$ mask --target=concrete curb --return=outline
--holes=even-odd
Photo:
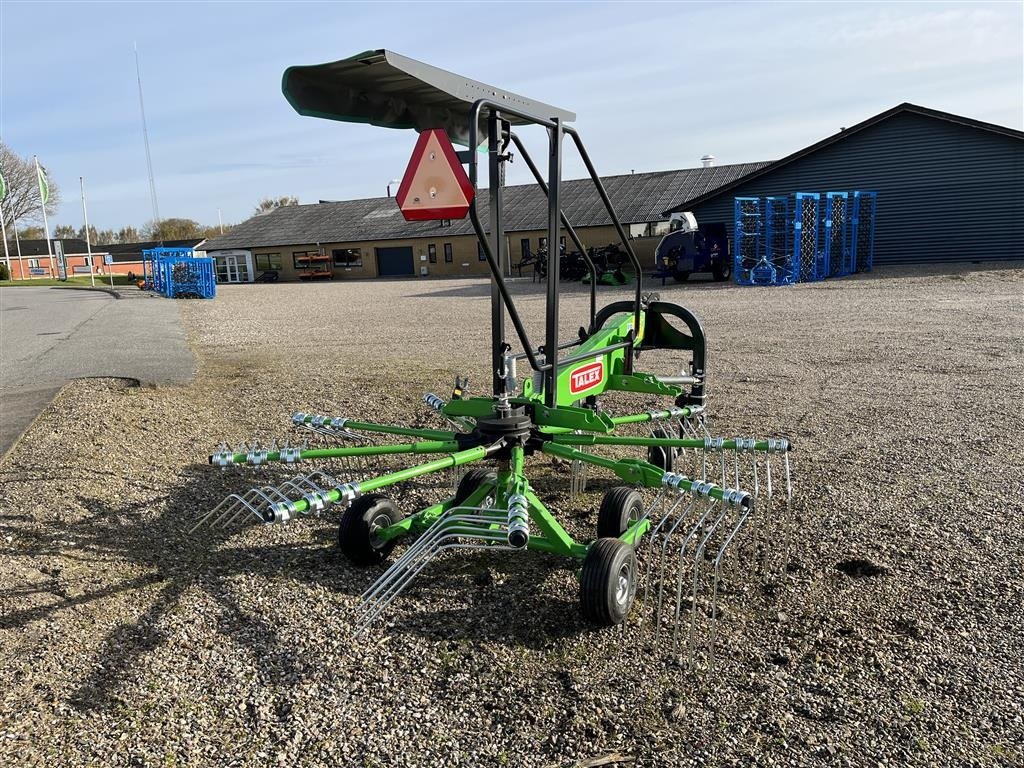
[[[59,290],[73,290],[98,291],[106,293],[112,296],[116,299],[121,299],[122,297],[120,293],[115,289],[107,287],[95,286],[48,286],[52,289]]]

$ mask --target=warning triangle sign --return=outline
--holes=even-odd
[[[464,218],[474,197],[475,191],[457,156],[446,131],[442,129],[432,129],[420,133],[410,161],[396,196],[396,200],[406,220],[415,221]]]

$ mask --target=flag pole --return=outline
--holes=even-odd
[[[9,250],[7,239],[6,228],[2,208],[0,206],[0,232],[2,232],[4,251],[4,257],[9,279],[13,279],[13,273],[11,269]]]
[[[20,240],[17,229],[16,217],[12,212],[12,227],[14,231],[17,258],[18,260],[20,279],[24,279],[24,265],[20,245]],[[14,278],[12,272],[12,281]]]
[[[41,205],[44,222],[44,229],[48,252],[50,276],[52,279],[55,275],[52,248],[48,226],[48,222],[45,210],[45,206],[47,201],[44,197],[42,184],[43,176],[39,165],[37,156],[33,156],[37,172],[37,180],[40,184],[40,191]]]
[[[80,175],[80,183],[83,212],[85,236],[87,247],[87,251],[90,270],[90,276],[91,286],[95,287],[95,273],[91,248],[91,243],[84,188],[84,179]]]

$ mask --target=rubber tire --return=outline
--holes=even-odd
[[[690,272],[685,271],[683,272],[677,272],[674,274],[674,278],[677,283],[683,283],[687,282],[690,276]]]
[[[632,523],[639,519],[643,512],[643,498],[632,486],[618,486],[610,489],[605,493],[598,512],[597,529],[598,538],[617,538],[623,535]]]
[[[712,269],[713,280],[720,282],[728,280],[732,275],[732,264],[727,262],[727,263],[715,265]]]
[[[653,446],[648,448],[647,461],[666,472],[671,472],[673,468],[676,453],[675,449]],[[653,431],[653,436],[659,438],[672,438],[673,436],[666,429],[659,427]]]
[[[459,506],[475,492],[480,485],[485,482],[494,482],[497,475],[495,471],[482,468],[475,468],[469,470],[464,474],[459,483],[453,499],[454,500],[453,507]]]
[[[622,623],[628,614],[636,594],[637,580],[637,563],[634,548],[618,538],[600,538],[592,544],[584,561],[580,581],[580,601],[582,614],[587,621],[602,626],[614,626]],[[620,596],[620,577],[625,569],[627,581],[625,594]]]
[[[383,496],[371,495],[355,499],[342,515],[339,527],[338,544],[342,552],[353,565],[363,567],[377,565],[387,559],[396,544],[397,540],[393,539],[378,546],[373,543],[372,526],[385,526],[381,518],[386,517],[388,526],[402,520],[402,514],[391,500]]]

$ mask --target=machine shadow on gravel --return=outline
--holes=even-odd
[[[259,536],[277,534],[272,542],[253,546],[221,545],[240,533],[185,533],[195,515],[226,494],[235,478],[210,473],[206,464],[187,466],[170,492],[161,495],[156,487],[152,498],[118,505],[83,494],[73,498],[83,514],[58,514],[41,521],[26,515],[7,516],[8,523],[18,524],[19,548],[50,580],[36,587],[9,589],[0,597],[11,599],[49,592],[55,600],[0,616],[0,628],[15,629],[49,619],[65,609],[89,607],[105,599],[147,588],[145,607],[135,619],[118,624],[98,643],[93,670],[68,700],[80,711],[107,710],[119,704],[121,687],[147,654],[176,639],[162,628],[165,617],[180,610],[180,602],[191,590],[201,590],[218,605],[217,631],[261,657],[273,656],[285,679],[304,680],[320,660],[299,658],[272,621],[243,607],[233,596],[232,579],[242,574],[270,579],[285,577],[356,598],[380,571],[353,567],[337,551],[335,517],[302,523],[303,541],[283,540],[281,528],[254,532]],[[414,634],[426,640],[461,640],[540,648],[553,639],[589,631],[578,615],[574,590],[541,595],[545,576],[575,583],[558,558],[547,556],[511,559],[480,551],[445,558],[431,567],[431,578],[419,581],[404,597],[410,607],[370,631]],[[43,564],[58,558],[77,560],[90,570],[68,579],[60,569]],[[107,576],[109,567],[142,574],[134,577]],[[269,482],[281,480],[271,470],[262,477]],[[117,580],[93,589],[93,583]]]

